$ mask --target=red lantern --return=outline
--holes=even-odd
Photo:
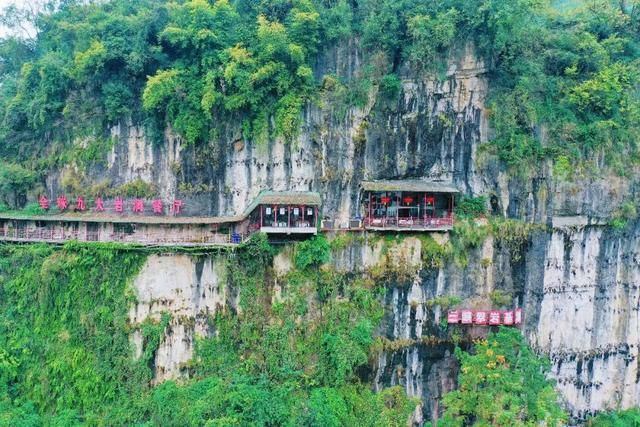
[[[382,198],[381,196],[381,200],[382,204],[386,205],[390,203],[391,199],[391,198],[387,196],[383,196]]]
[[[427,197],[425,196],[424,200],[426,205],[429,206],[433,206],[434,204],[434,197]]]
[[[412,203],[414,199],[412,197],[408,196],[407,196],[403,198],[403,202],[408,205]]]

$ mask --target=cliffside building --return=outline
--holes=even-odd
[[[280,192],[266,191],[259,194],[242,215],[221,217],[152,215],[129,213],[97,212],[93,211],[56,213],[36,215],[28,215],[20,212],[0,213],[0,240],[23,242],[38,241],[56,243],[73,240],[82,241],[130,243],[153,246],[215,246],[239,244],[255,232],[264,232],[268,234],[307,235],[317,235],[318,210],[321,203],[319,193],[303,192]]]
[[[454,197],[458,190],[450,184],[417,180],[386,180],[384,181],[366,181],[362,183],[364,211],[364,219],[363,224],[365,229],[376,230],[411,231],[423,231],[448,230],[453,227],[454,216],[453,212],[454,204]]]

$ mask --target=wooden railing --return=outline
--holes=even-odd
[[[127,233],[123,232],[105,233],[97,231],[81,231],[44,228],[28,229],[20,228],[4,229],[0,228],[0,240],[10,241],[45,242],[86,241],[91,241],[133,243],[144,245],[179,246],[222,245],[235,245],[246,241],[255,230],[245,234],[233,233],[226,234],[220,233],[212,233],[208,235],[201,235],[189,234],[181,236],[169,236],[165,234],[156,234],[139,232]]]
[[[364,226],[370,228],[411,229],[447,228],[453,227],[453,216],[448,216],[446,217],[409,218],[384,217],[380,218],[368,217],[364,219]]]

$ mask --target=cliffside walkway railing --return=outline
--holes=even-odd
[[[254,231],[242,234],[238,233],[212,233],[206,236],[199,235],[175,237],[162,234],[142,233],[138,232],[131,234],[125,232],[103,233],[90,231],[84,232],[42,228],[34,229],[12,229],[4,230],[0,228],[0,241],[21,242],[29,242],[62,243],[70,241],[91,242],[107,242],[136,244],[148,246],[174,246],[191,247],[214,246],[236,246],[246,241]]]
[[[447,229],[452,227],[454,221],[453,216],[448,216],[444,217],[412,218],[405,218],[383,217],[380,218],[370,217],[365,218],[363,222],[365,228],[374,229],[390,229],[394,230],[401,229],[430,230]]]

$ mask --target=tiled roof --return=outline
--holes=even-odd
[[[362,182],[362,188],[366,191],[396,191],[419,192],[452,193],[457,193],[460,191],[450,183],[431,181],[426,181],[414,179],[412,180],[390,180],[368,181]]]
[[[279,205],[294,205],[317,206],[321,206],[321,198],[319,193],[315,192],[289,191],[263,191],[258,195],[245,211],[244,215],[245,217],[253,211],[258,206],[262,204]]]
[[[313,206],[319,206],[321,202],[320,194],[313,192],[304,192],[286,191],[282,192],[270,191],[262,191],[249,206],[242,215],[217,217],[193,217],[189,216],[143,215],[130,214],[126,215],[118,215],[109,213],[93,212],[70,212],[55,214],[28,215],[23,212],[17,211],[0,213],[0,219],[11,220],[22,220],[68,222],[78,221],[87,222],[112,223],[157,224],[169,225],[174,224],[216,224],[235,223],[244,220],[259,204],[287,204]]]

